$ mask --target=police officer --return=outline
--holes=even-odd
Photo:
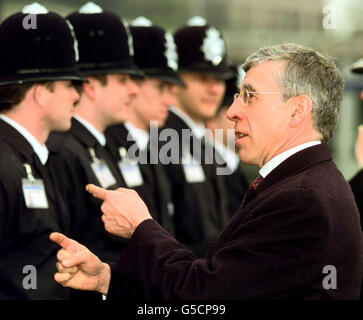
[[[69,235],[70,219],[66,204],[61,197],[62,193],[55,181],[53,155],[44,144],[51,130],[65,131],[70,128],[75,102],[79,99],[79,95],[72,85],[72,81],[83,81],[76,66],[75,40],[65,19],[37,4],[25,6],[23,11],[10,16],[0,25],[0,207],[0,299],[70,299],[70,291],[50,281],[55,268],[57,248],[47,239],[53,230],[62,230]],[[62,162],[57,159],[57,166],[63,166]]]
[[[208,242],[215,240],[228,221],[228,205],[224,178],[216,173],[217,167],[214,149],[209,143],[205,143],[205,120],[213,117],[224,96],[225,86],[224,80],[232,75],[227,60],[225,44],[219,30],[207,24],[205,20],[199,17],[190,19],[188,24],[175,32],[174,37],[176,43],[179,59],[179,75],[185,84],[187,88],[180,88],[177,93],[177,100],[175,105],[169,108],[169,115],[163,128],[176,130],[179,140],[174,143],[179,145],[178,159],[171,159],[168,165],[167,153],[163,162],[172,185],[172,197],[175,209],[174,215],[176,238],[193,250],[196,255],[203,256],[207,247]],[[160,156],[164,157],[163,151],[170,142],[160,143]],[[189,137],[182,136],[189,132]]]
[[[151,21],[143,17],[138,17],[131,24],[130,29],[133,39],[135,55],[135,65],[145,73],[146,78],[141,78],[136,81],[139,87],[139,94],[130,104],[126,123],[110,127],[105,131],[108,142],[112,140],[117,149],[109,149],[119,161],[119,166],[128,187],[135,189],[145,202],[154,218],[167,230],[173,234],[173,223],[172,219],[174,208],[171,198],[169,182],[162,165],[159,161],[150,161],[150,149],[157,154],[157,146],[150,145],[149,128],[152,120],[159,126],[163,125],[168,114],[168,107],[175,102],[176,87],[184,85],[176,73],[178,65],[176,47],[172,35],[158,26],[153,25]],[[156,128],[155,136],[154,138],[158,138]]]
[[[52,148],[59,151],[71,166],[76,169],[78,184],[84,195],[83,199],[78,199],[77,202],[81,202],[85,205],[74,213],[72,224],[72,232],[76,238],[81,240],[106,260],[111,261],[117,260],[125,242],[123,239],[110,235],[105,229],[101,219],[100,202],[94,200],[85,193],[85,185],[91,182],[108,189],[115,189],[119,187],[128,187],[120,172],[117,164],[106,147],[106,140],[104,132],[108,126],[124,121],[127,106],[137,93],[138,89],[135,83],[131,80],[130,75],[141,73],[134,65],[132,56],[133,52],[132,41],[127,25],[116,15],[111,12],[105,11],[99,6],[90,2],[83,6],[76,12],[70,14],[68,18],[73,27],[78,42],[79,54],[79,60],[78,65],[82,73],[87,77],[89,82],[79,87],[80,97],[70,131],[64,134],[52,135],[47,144]]]

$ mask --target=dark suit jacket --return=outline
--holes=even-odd
[[[178,162],[174,164],[165,164],[166,172],[171,183],[172,199],[175,207],[174,222],[176,239],[187,246],[198,256],[204,256],[209,242],[215,240],[228,222],[229,218],[227,194],[224,177],[216,174],[217,166],[214,157],[212,163],[206,165],[205,156],[206,153],[210,154],[215,152],[209,145],[205,145],[196,137],[193,134],[188,145],[186,140],[182,139],[183,130],[190,130],[187,124],[178,116],[171,111],[163,129],[174,129],[178,135],[179,155]],[[201,162],[206,181],[191,183],[186,180],[181,162],[183,148],[189,150],[191,155]],[[159,141],[159,150],[165,148],[168,142]],[[193,150],[193,145],[202,145],[202,150]],[[207,152],[204,149],[209,148]]]
[[[138,163],[143,180],[143,185],[132,187],[132,189],[136,190],[147,206],[153,218],[159,222],[161,226],[173,235],[174,235],[174,227],[173,223],[174,207],[171,198],[170,184],[166,175],[164,168],[161,163],[153,164],[150,163],[149,148],[149,144],[148,147],[144,152],[145,152],[144,156],[148,163]],[[118,148],[123,147],[127,150],[132,146],[134,147],[136,142],[132,140],[127,139],[129,133],[127,129],[122,123],[108,128],[105,133],[107,141],[107,146],[114,159],[119,162],[121,159]],[[135,148],[136,153],[141,157],[139,148]]]
[[[126,243],[126,240],[112,235],[107,232],[101,219],[102,213],[100,207],[101,201],[95,198],[85,190],[85,186],[90,183],[100,186],[100,183],[91,168],[92,158],[89,152],[88,148],[94,148],[97,157],[105,161],[117,182],[107,189],[116,189],[119,187],[127,187],[120,173],[116,163],[107,149],[101,146],[95,137],[76,119],[72,119],[72,125],[71,130],[66,133],[51,133],[47,143],[49,149],[63,157],[76,176],[72,181],[73,185],[69,182],[67,187],[64,180],[64,173],[60,169],[57,178],[57,183],[62,185],[67,197],[71,198],[74,208],[72,211],[71,230],[73,238],[86,246],[93,252],[103,260],[110,261],[117,261],[119,255]]]
[[[231,217],[237,211],[241,204],[243,198],[248,189],[248,183],[243,171],[241,162],[239,164],[236,170],[230,174],[224,176],[225,182],[228,198],[228,210]]]
[[[244,206],[238,211],[216,241],[210,245],[206,259],[197,259],[192,253],[177,242],[159,227],[154,220],[146,220],[136,229],[118,263],[112,269],[108,299],[134,298],[159,299],[253,299],[358,299],[361,284],[363,268],[363,241],[358,212],[349,186],[333,162],[326,144],[311,147],[294,154],[271,172],[255,191],[248,191]],[[324,266],[334,266],[336,270],[336,279],[337,289],[327,289],[326,282],[332,283],[324,278],[333,276],[332,272],[324,273]]]
[[[60,247],[49,240],[49,233],[56,231],[69,235],[70,219],[66,205],[60,196],[61,192],[55,181],[56,172],[52,171],[53,161],[53,153],[49,155],[47,163],[44,167],[28,142],[17,130],[0,119],[0,262],[0,299],[48,299],[70,299],[70,290],[63,287],[56,283],[53,278],[56,271],[56,254]],[[42,179],[47,197],[49,209],[42,209],[26,208],[22,187],[22,179],[27,177],[24,167],[25,162],[31,166],[33,176],[37,179]],[[23,268],[28,265],[34,266],[36,270],[36,289],[30,289],[26,290],[23,286],[23,280],[30,274],[28,270],[23,273]],[[58,158],[57,163],[62,165]]]

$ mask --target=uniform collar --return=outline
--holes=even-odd
[[[188,126],[192,131],[192,132],[198,139],[202,139],[205,135],[205,126],[202,124],[198,124],[188,116],[185,112],[174,106],[170,106],[169,109],[169,111],[173,112],[175,114],[183,120]]]
[[[143,150],[146,148],[149,141],[149,135],[147,131],[137,128],[132,124],[129,122],[125,122],[124,125],[132,137],[135,141],[137,145],[139,150]]]
[[[11,126],[21,134],[27,141],[31,146],[43,165],[45,165],[48,159],[49,153],[49,151],[44,143],[42,146],[35,137],[27,130],[22,126],[13,120],[6,116],[2,114],[0,114],[0,119],[1,119],[5,122]]]
[[[99,131],[89,122],[78,115],[74,115],[73,117],[78,121],[94,136],[101,146],[106,146],[106,139],[104,134]]]

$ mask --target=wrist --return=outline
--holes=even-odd
[[[129,238],[131,238],[131,237],[135,231],[138,226],[143,222],[147,220],[152,219],[152,217],[150,216],[148,217],[146,217],[140,220],[133,225],[131,226],[130,230],[130,234]]]
[[[97,291],[105,295],[107,295],[109,287],[111,275],[111,269],[109,265],[105,263],[102,263],[102,267],[100,271],[100,275]]]

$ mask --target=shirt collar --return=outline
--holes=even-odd
[[[149,141],[149,135],[147,131],[137,128],[132,124],[129,122],[125,122],[124,124],[127,129],[132,137],[135,141],[139,149],[139,150],[143,150],[146,148]]]
[[[49,153],[49,151],[44,143],[42,146],[35,137],[26,129],[15,121],[6,116],[2,114],[0,114],[0,119],[1,119],[10,125],[15,129],[26,139],[33,149],[34,151],[37,155],[42,164],[45,165],[48,159]]]
[[[202,124],[198,124],[189,117],[185,112],[174,106],[170,106],[169,109],[171,111],[185,121],[185,122],[189,127],[192,131],[192,132],[198,139],[202,139],[205,135],[205,126]]]
[[[310,147],[316,145],[321,144],[321,141],[319,141],[315,140],[315,141],[308,142],[297,146],[290,149],[280,154],[279,154],[268,161],[259,171],[260,175],[264,178],[273,170],[284,161],[288,158],[292,156],[294,154],[302,150]]]
[[[99,131],[90,123],[78,115],[74,115],[73,117],[81,123],[97,140],[100,144],[102,147],[106,146],[106,139],[104,134]]]

